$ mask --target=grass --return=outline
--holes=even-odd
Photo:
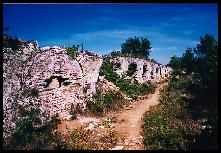
[[[164,87],[161,91],[161,96],[160,98],[161,104],[153,107],[150,111],[145,113],[143,117],[142,132],[143,138],[144,138],[143,142],[146,148],[146,149],[150,149],[159,150],[157,149],[166,150],[184,150],[188,149],[189,144],[193,143],[193,138],[195,135],[199,135],[201,131],[201,127],[199,122],[193,120],[188,108],[188,104],[184,100],[186,96],[190,98],[188,91],[186,89],[191,80],[190,78],[183,78],[175,81],[173,77],[169,82],[168,86]]]

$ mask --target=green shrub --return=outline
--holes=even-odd
[[[70,136],[71,140],[71,148],[74,150],[106,150],[113,147],[116,144],[117,140],[117,135],[115,131],[107,131],[100,136],[97,136],[98,132],[99,131],[92,131],[84,129],[82,126],[78,127],[79,128],[74,129]]]
[[[163,112],[165,108],[159,106],[152,111],[147,115],[144,118],[144,122],[142,126],[143,132],[142,130],[142,134],[144,138],[144,144],[147,150],[148,149],[155,149],[170,150],[185,149],[187,145],[187,141],[185,138],[186,128],[185,130],[185,125],[182,124],[182,126],[178,124],[176,119],[170,115],[165,115],[167,114]]]
[[[15,36],[11,36],[4,34],[3,39],[3,47],[6,48],[10,48],[14,51],[18,51],[22,44],[20,40],[16,37]]]
[[[179,79],[173,78],[169,79],[169,84],[160,91],[161,94],[160,99],[161,104],[152,108],[151,110],[144,115],[143,120],[142,130],[142,134],[144,138],[144,144],[147,149],[161,149],[166,150],[168,149],[173,150],[184,149],[188,149],[188,145],[193,142],[192,139],[193,139],[192,135],[196,135],[199,134],[200,128],[199,123],[195,123],[192,117],[188,108],[188,104],[184,101],[187,96],[191,99],[192,98],[190,94],[187,89],[190,85],[193,79],[189,76],[183,77]],[[192,128],[193,126],[197,128]]]
[[[90,144],[90,138],[89,140],[91,132],[90,130],[86,130],[82,127],[78,127],[80,128],[74,129],[75,130],[71,133],[70,137],[72,142],[71,144],[71,148],[74,150],[86,150],[91,149],[89,142]]]
[[[109,54],[113,57],[122,55],[121,51],[113,51]]]
[[[66,48],[67,50],[67,54],[73,59],[75,59],[78,51],[79,46],[78,45],[74,45],[71,47]]]
[[[60,135],[61,134],[54,130],[56,130],[58,125],[60,121],[58,118],[54,117],[51,120],[44,124],[41,123],[40,116],[39,117],[40,110],[36,108],[32,108],[29,110],[24,109],[21,105],[20,108],[20,112],[22,112],[22,118],[17,121],[16,126],[15,132],[12,135],[10,141],[5,148],[6,149],[17,149],[21,150],[25,149],[26,150],[35,149],[39,150],[46,149],[69,149],[69,145],[65,142],[62,139]]]
[[[121,91],[125,92],[128,96],[134,99],[136,99],[140,96],[138,95],[152,93],[155,91],[155,87],[149,80],[146,84],[140,85],[137,83],[132,84],[132,80],[126,80],[122,78],[114,71],[113,66],[114,64],[108,61],[110,60],[108,58],[104,60],[100,70],[100,75],[105,75],[105,78],[109,81],[113,82],[115,85],[119,87]],[[130,73],[134,72],[136,70],[135,65],[132,65],[130,69]]]
[[[116,70],[120,68],[121,66],[121,64],[119,63],[115,63],[113,64],[114,66],[114,70]]]
[[[104,107],[102,99],[99,93],[96,93],[90,100],[89,99],[87,103],[88,109],[89,111],[94,114],[101,116],[104,112]]]
[[[109,110],[117,110],[123,106],[123,105],[127,103],[127,101],[124,97],[120,91],[110,91],[103,94],[101,94],[97,89],[97,93],[93,96],[91,100],[88,101],[88,107],[90,111],[91,112],[97,115],[102,115],[104,113]]]
[[[74,112],[71,112],[71,116],[72,114],[71,119],[73,120],[77,119],[77,115],[76,111],[72,111]]]

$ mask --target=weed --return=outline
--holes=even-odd
[[[76,111],[72,111],[74,112],[71,112],[71,116],[72,114],[71,119],[73,120],[77,119],[77,115]]]

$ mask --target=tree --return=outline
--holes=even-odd
[[[146,38],[142,38],[140,39],[135,36],[134,38],[130,38],[126,39],[126,42],[121,45],[121,50],[122,54],[127,54],[137,56],[144,57],[148,57],[150,53],[150,49],[152,48],[151,45],[150,41]]]
[[[207,72],[209,68],[210,69],[209,76],[210,76],[217,72],[218,60],[218,44],[213,35],[206,34],[204,37],[200,37],[200,42],[196,47],[194,50],[194,52],[197,56],[197,61],[200,66],[199,66],[197,70],[198,72],[199,73],[203,75],[206,70]]]
[[[116,51],[114,50],[109,54],[114,57],[116,56],[120,56],[121,54],[121,52],[120,51]]]
[[[209,97],[211,98],[208,98],[210,102],[207,104],[212,104],[211,101],[213,98],[213,101],[217,101],[217,83],[218,71],[217,73],[218,65],[218,44],[213,35],[207,34],[206,33],[204,37],[200,37],[200,42],[196,47],[193,52],[197,55],[196,60],[196,73],[198,73],[200,78],[201,78],[202,90],[205,90],[203,91],[209,95],[204,95]]]
[[[194,118],[207,118],[206,124],[211,126],[211,128],[203,131],[196,140],[200,146],[205,146],[213,148],[217,146],[217,136],[218,124],[217,126],[218,120],[218,111],[217,107],[218,103],[218,72],[217,74],[218,68],[218,44],[213,35],[207,34],[200,38],[200,43],[193,49],[188,48],[181,58],[175,56],[171,57],[169,65],[176,70],[179,68],[184,69],[189,73],[194,72],[193,74],[184,75],[187,78],[191,78],[191,82],[183,84],[188,92],[192,94],[193,99],[188,99],[188,108]]]
[[[180,70],[181,69],[181,65],[182,63],[181,58],[176,56],[172,56],[170,59],[168,66],[169,66],[175,70]]]
[[[77,51],[78,52],[79,45],[73,45],[72,47],[68,47],[67,50],[67,52],[71,57],[73,60],[76,56]]]
[[[193,70],[194,63],[195,59],[194,58],[194,54],[191,48],[187,48],[185,53],[183,55],[181,59],[181,67],[185,69],[186,71],[186,73],[191,73]]]

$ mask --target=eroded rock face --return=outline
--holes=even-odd
[[[35,58],[36,63],[32,67],[32,76],[29,81],[31,82],[32,86],[38,87],[39,91],[39,98],[42,104],[47,109],[49,116],[57,115],[61,118],[70,114],[70,113],[79,103],[81,106],[84,100],[83,87],[83,74],[81,68],[79,64],[76,60],[72,60],[66,53],[65,49],[58,47],[51,47],[49,48],[43,48],[41,54],[38,54]]]
[[[86,92],[86,97],[91,96],[96,93],[96,85],[98,80],[100,68],[102,64],[103,60],[103,58],[99,55],[92,53],[82,52],[84,53],[80,52],[77,55],[76,59],[81,66],[83,74],[83,80],[84,88]]]
[[[23,94],[23,90],[26,85],[26,75],[28,75],[28,63],[32,63],[32,59],[37,53],[40,49],[37,42],[35,41],[31,43],[23,42],[25,41],[18,40],[5,36],[3,38],[4,45],[3,50],[3,135],[4,139],[8,138],[8,137],[11,133],[12,129],[16,128],[15,127],[15,123],[18,117],[18,107],[20,103],[22,103],[23,99],[24,99],[22,95]],[[36,100],[35,98],[31,98],[30,102],[31,104],[31,102]],[[25,100],[29,100],[30,98],[25,98]]]
[[[3,79],[4,80],[3,87],[3,103],[4,117],[3,122],[4,134],[4,138],[7,138],[15,127],[15,122],[17,121],[19,105],[27,109],[34,107],[40,108],[42,122],[46,121],[56,114],[61,118],[66,118],[72,111],[77,109],[82,111],[86,108],[85,97],[90,95],[96,92],[95,86],[99,75],[99,69],[102,63],[102,59],[100,56],[90,55],[87,53],[79,53],[76,59],[71,59],[67,54],[65,48],[55,47],[45,47],[40,49],[37,42],[28,43],[23,41],[18,51],[14,51],[10,48],[4,48]],[[30,91],[35,88],[38,92],[37,96],[30,96],[30,94],[23,94]]]
[[[153,82],[161,81],[168,77],[172,69],[163,65],[154,63],[144,59],[139,58],[127,57],[114,57],[110,59],[110,61],[118,65],[116,71],[116,73],[122,77],[126,75],[127,72],[130,64],[135,64],[136,66],[136,70],[132,76],[128,78],[135,78],[135,80],[139,81],[137,82],[142,84],[146,82],[149,80]],[[125,77],[127,78],[129,77]]]
[[[96,93],[96,86],[98,83],[99,74],[103,59],[100,55],[88,52],[79,52],[75,59],[71,59],[67,54],[65,49],[57,46],[40,48],[36,41],[28,43],[20,40],[20,45],[19,49],[12,49],[9,44],[8,46],[3,48],[4,57],[3,66],[3,135],[4,139],[8,138],[15,127],[15,124],[19,115],[18,110],[19,105],[27,109],[34,107],[40,108],[40,114],[43,123],[52,117],[52,116],[57,115],[61,118],[67,118],[74,109],[78,109],[82,111],[86,108],[86,99]],[[120,67],[115,71],[121,76],[127,71],[130,64],[133,63],[137,64],[136,71],[132,76],[140,83],[143,83],[149,80],[154,81],[161,80],[168,76],[171,70],[167,67],[153,63],[143,59],[127,57],[117,57],[110,60],[115,63],[120,63]],[[109,82],[104,78],[100,76],[100,82],[103,83],[105,90],[119,90],[113,83]],[[34,89],[37,94],[27,93]]]

